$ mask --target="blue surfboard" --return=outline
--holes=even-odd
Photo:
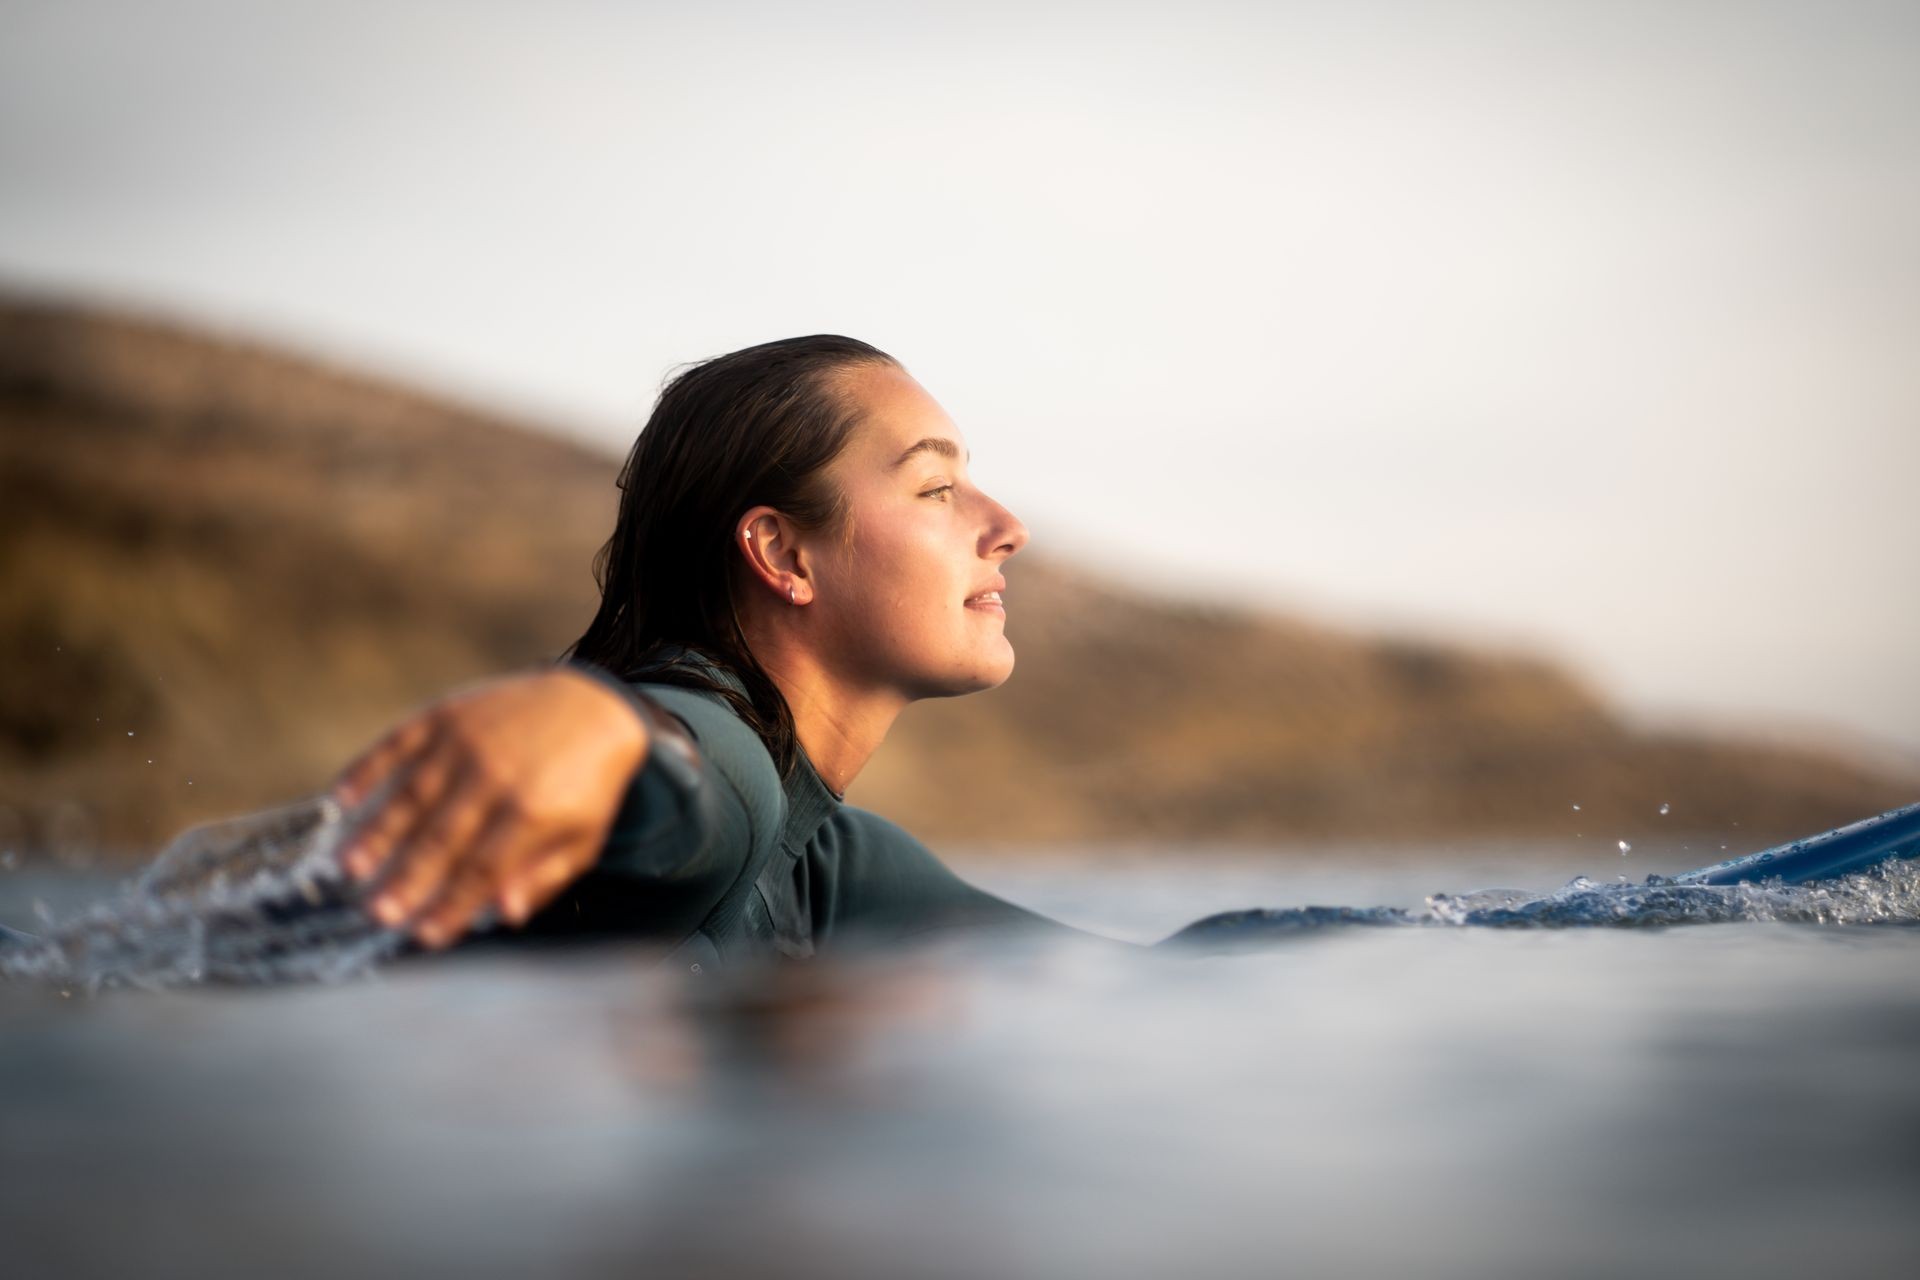
[[[1673,880],[1681,884],[1722,885],[1778,878],[1788,884],[1801,884],[1861,871],[1890,860],[1920,856],[1920,802],[1822,833],[1739,858],[1727,860],[1677,876]]]

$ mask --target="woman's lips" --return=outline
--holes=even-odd
[[[990,612],[1004,616],[1004,604],[999,590],[991,590],[969,598],[964,603],[966,607]]]

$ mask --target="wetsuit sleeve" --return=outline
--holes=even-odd
[[[952,929],[999,928],[1071,936],[1091,936],[969,885],[938,859],[925,845],[890,821],[868,811],[845,806],[830,816],[815,844],[815,939],[827,944],[850,939],[882,941],[900,939]]]
[[[783,810],[778,775],[757,736],[714,696],[672,686],[628,683],[583,663],[571,668],[601,682],[627,700],[648,730],[648,755],[631,780],[594,868],[570,897],[574,913],[611,917],[591,922],[597,926],[680,936],[697,929],[746,872],[753,851],[775,838]]]

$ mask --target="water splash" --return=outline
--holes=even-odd
[[[363,908],[361,891],[339,867],[338,854],[353,820],[334,800],[323,796],[286,807],[193,828],[175,839],[141,875],[123,887],[117,896],[62,922],[43,918],[51,927],[40,937],[0,934],[0,976],[80,984],[91,990],[124,984],[152,988],[199,982],[339,981],[362,974],[401,950],[407,935],[377,922]]]
[[[379,923],[364,908],[365,889],[343,873],[337,856],[361,817],[384,801],[377,795],[352,814],[324,795],[287,807],[193,828],[183,834],[117,896],[62,922],[36,901],[36,914],[46,928],[39,937],[0,928],[0,978],[25,978],[97,988],[122,984],[149,987],[205,982],[339,981],[367,973],[408,946],[406,932]],[[1582,876],[1549,895],[1503,890],[1433,895],[1421,909],[1334,907],[1238,910],[1198,920],[1165,941],[1214,951],[1258,948],[1280,937],[1338,927],[1640,927],[1739,922],[1785,922],[1836,925],[1920,924],[1920,844],[1914,844],[1920,806],[1913,806],[1765,853],[1672,878],[1600,885]],[[1803,848],[1830,853],[1845,843],[1891,859],[1865,870],[1791,886],[1780,879],[1719,884],[1701,881],[1769,859],[1782,866]],[[475,925],[495,923],[489,911]]]
[[[1250,950],[1304,932],[1345,926],[1531,928],[1649,927],[1747,922],[1835,925],[1920,925],[1920,862],[1900,858],[1860,872],[1806,885],[1787,885],[1777,880],[1723,885],[1682,884],[1656,874],[1639,883],[1600,884],[1582,876],[1545,895],[1514,890],[1432,895],[1421,909],[1322,907],[1238,911],[1209,916],[1178,931],[1162,944],[1212,951]]]

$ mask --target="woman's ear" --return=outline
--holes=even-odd
[[[802,606],[812,600],[813,582],[809,569],[808,556],[792,520],[774,508],[762,504],[744,513],[736,524],[735,540],[753,577],[785,603]]]

